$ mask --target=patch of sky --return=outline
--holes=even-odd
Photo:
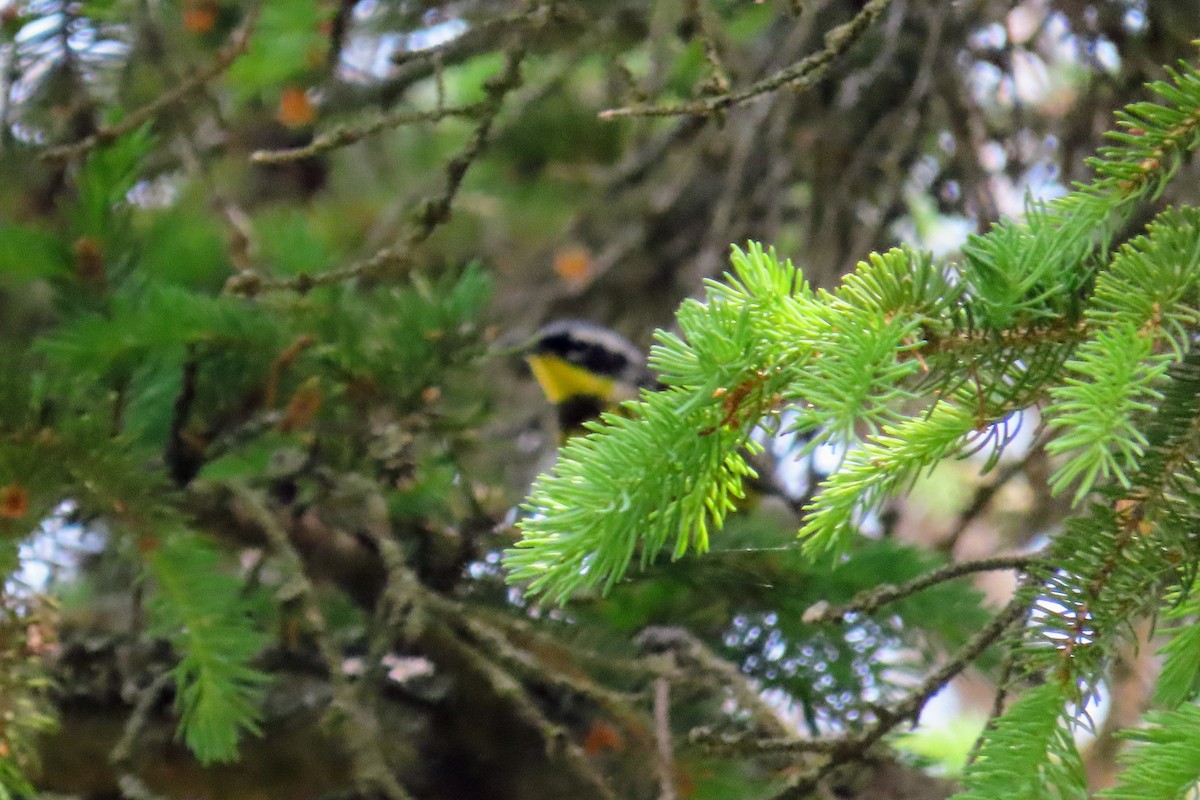
[[[73,503],[63,502],[19,547],[19,567],[5,585],[6,593],[18,596],[31,593],[41,593],[51,589],[53,585],[71,580],[77,576],[81,560],[86,556],[98,553],[104,548],[107,538],[103,531],[78,524],[73,518],[75,508]]]
[[[388,79],[398,72],[394,57],[403,53],[415,53],[443,45],[463,35],[469,28],[468,22],[456,17],[448,17],[433,10],[425,16],[422,27],[402,33],[387,32],[378,34],[371,31],[372,22],[387,11],[383,3],[369,1],[356,4],[354,15],[355,28],[344,45],[339,66],[339,77],[353,83],[370,83]]]

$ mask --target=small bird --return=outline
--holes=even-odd
[[[583,423],[598,417],[601,412],[614,410],[621,402],[636,398],[641,388],[653,388],[658,385],[647,368],[641,351],[621,335],[605,327],[585,321],[568,319],[550,323],[538,330],[524,357],[546,398],[556,407],[560,432],[564,438],[583,432]]]
[[[525,359],[548,401],[555,406],[560,437],[564,440],[585,432],[584,423],[598,418],[603,411],[615,411],[621,402],[636,398],[641,389],[663,388],[647,367],[643,353],[623,336],[605,327],[587,321],[568,319],[549,323],[537,331],[525,352]],[[808,456],[801,487],[786,488],[780,484],[774,460],[762,454],[754,461],[760,477],[749,480],[746,486],[747,496],[738,506],[744,509],[753,508],[763,496],[777,496],[797,514],[807,501],[819,475]],[[809,439],[808,435],[799,435],[793,446],[800,446]]]

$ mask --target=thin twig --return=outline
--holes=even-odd
[[[437,227],[449,219],[451,207],[467,171],[485,148],[492,127],[503,106],[504,98],[521,84],[520,66],[527,52],[522,45],[516,44],[505,52],[504,66],[500,74],[484,82],[485,98],[478,125],[466,144],[446,165],[447,181],[444,192],[439,196],[426,201],[418,218],[418,228],[409,238],[409,248],[428,238]]]
[[[384,684],[388,670],[385,657],[399,639],[406,643],[417,642],[426,624],[426,607],[435,594],[426,590],[409,565],[401,546],[391,532],[382,495],[376,494],[380,506],[378,514],[370,514],[376,520],[363,526],[361,532],[370,537],[378,551],[384,570],[384,587],[379,596],[371,619],[365,663],[364,681],[372,682],[377,689]]]
[[[709,234],[700,248],[699,255],[693,262],[689,281],[695,285],[702,285],[704,281],[720,274],[721,266],[727,259],[729,246],[728,241],[735,214],[750,212],[745,207],[745,196],[742,191],[753,164],[752,156],[758,153],[763,129],[776,109],[775,96],[743,112],[745,118],[735,136],[727,158],[726,169],[722,181],[724,191],[714,204],[709,223]]]
[[[902,176],[911,168],[912,161],[921,154],[917,140],[921,121],[928,118],[926,107],[932,96],[930,90],[937,60],[942,50],[942,40],[946,17],[950,12],[936,4],[928,4],[924,11],[929,23],[925,35],[926,39],[916,76],[904,101],[897,109],[882,116],[877,126],[884,140],[890,143],[882,155],[873,149],[860,148],[854,164],[874,175],[888,175],[891,179],[880,182],[884,189],[874,203],[878,209],[887,209],[900,201],[901,189],[905,182]],[[887,26],[895,25],[898,30],[886,32],[883,52],[864,73],[877,74],[887,71],[889,62],[895,57],[894,43],[900,40],[900,30],[904,21],[904,3],[897,3],[890,11]],[[878,246],[880,232],[890,214],[881,213],[859,228],[845,252],[858,254]],[[849,208],[852,187],[861,187],[847,175],[833,204],[833,208]],[[858,87],[843,85],[841,92],[843,108],[857,103]],[[857,78],[866,80],[865,75],[861,73],[848,79],[847,85]]]
[[[997,688],[989,714],[979,734],[973,743],[966,760],[968,766],[975,762],[987,737],[994,729],[996,722],[1003,712],[1009,691],[1011,681],[1017,665],[1015,648],[1008,648],[1002,659],[997,684]],[[1026,594],[1026,590],[1036,581],[1045,577],[1039,571],[1031,571],[1025,575],[1019,583],[1013,600]]]
[[[1011,480],[1022,473],[1028,465],[1029,458],[1038,451],[1031,447],[1030,455],[1006,465],[999,470],[995,479],[978,487],[971,500],[959,515],[949,535],[938,543],[937,549],[946,554],[952,553],[961,537],[974,520],[985,511],[992,500]]]
[[[339,127],[317,136],[308,144],[292,148],[254,151],[249,157],[252,162],[262,164],[276,164],[315,157],[329,151],[353,144],[381,131],[424,122],[435,122],[452,117],[476,117],[485,110],[485,100],[476,103],[445,108],[439,107],[423,110],[400,110],[389,113],[358,127]]]
[[[134,758],[138,742],[150,721],[151,713],[162,695],[175,680],[171,672],[163,672],[139,693],[137,700],[126,722],[122,736],[111,752],[109,758],[111,764],[119,772],[118,785],[123,796],[132,800],[160,800],[160,795],[152,791],[136,773]]]
[[[858,594],[846,605],[833,608],[823,601],[813,605],[803,614],[803,622],[811,624],[842,622],[849,614],[874,612],[881,607],[913,595],[933,586],[979,572],[1005,570],[1027,571],[1042,562],[1038,555],[1023,555],[1018,556],[1000,556],[949,564],[898,586],[890,585],[877,586]]]
[[[515,636],[540,642],[543,647],[551,647],[568,653],[572,660],[586,663],[594,669],[617,673],[629,678],[651,679],[672,674],[672,669],[667,666],[661,666],[651,659],[639,658],[627,658],[608,652],[599,652],[581,646],[577,643],[555,636],[553,632],[531,624],[525,620],[481,606],[471,612],[477,617],[486,616],[488,622],[507,629]],[[444,598],[435,594],[436,602],[449,602]]]
[[[1063,344],[1075,344],[1088,338],[1094,331],[1085,320],[1074,322],[1056,318],[1043,326],[1034,325],[997,330],[976,330],[956,332],[950,335],[942,336],[932,333],[917,347],[900,352],[896,356],[900,361],[966,351],[979,347],[1032,347],[1048,343]]]
[[[869,84],[890,70],[897,69],[893,65],[903,38],[902,32],[907,10],[907,0],[896,0],[890,9],[881,31],[883,43],[869,65],[845,77],[838,88],[838,97],[835,105],[842,108],[851,108],[856,106],[863,91]],[[925,53],[937,50],[940,43],[940,32],[934,31],[926,40]],[[919,78],[913,84],[908,97],[904,102],[905,106],[911,104],[914,96],[920,96],[925,90],[917,85],[921,82]],[[923,57],[922,64],[927,60]],[[921,73],[926,69],[922,66]]]
[[[654,684],[654,706],[655,732],[657,744],[657,763],[660,789],[659,800],[676,800],[677,796],[674,779],[675,768],[669,718],[670,702],[670,684],[667,679],[659,677]]]
[[[704,0],[686,0],[685,5],[687,15],[695,20],[698,35],[703,45],[705,59],[708,63],[711,73],[710,80],[704,85],[715,92],[726,93],[730,88],[729,71],[722,60],[716,30]]]
[[[340,62],[346,37],[352,25],[353,12],[358,0],[341,0],[329,24],[329,45],[325,60],[325,73],[334,75]]]
[[[955,149],[953,157],[961,170],[967,193],[974,202],[974,209],[967,203],[967,212],[974,218],[976,230],[983,233],[1001,216],[991,184],[991,178],[980,162],[980,153],[990,136],[986,119],[967,86],[968,78],[961,70],[948,69],[941,72],[938,78],[939,98],[946,106],[946,118],[952,127],[956,141],[960,143]]]
[[[406,639],[412,641],[417,640],[425,623],[424,604],[437,595],[427,591],[407,562],[401,546],[388,530],[382,535],[373,537],[384,565],[386,577],[384,590],[379,603],[378,616],[379,626],[372,641],[372,650],[381,660],[384,637],[399,629]]]
[[[820,781],[840,765],[861,758],[888,733],[905,721],[917,721],[926,703],[1000,638],[1008,628],[1029,611],[1024,593],[1018,593],[993,620],[946,662],[896,705],[876,710],[876,720],[863,731],[829,739],[810,739],[794,737],[759,739],[743,736],[731,737],[715,735],[707,729],[692,731],[691,740],[707,749],[736,754],[809,753],[826,756],[821,763],[795,776],[773,800],[797,800],[808,795]]]
[[[903,722],[917,720],[926,703],[1000,638],[1009,627],[1029,611],[1024,593],[1018,593],[997,616],[940,668],[931,674],[912,692],[894,706],[877,710],[877,720],[864,731],[830,741],[828,751],[830,758],[822,764],[796,776],[785,789],[775,796],[774,800],[797,800],[808,795],[819,781],[840,765],[862,757],[889,732]],[[811,741],[797,739],[797,750],[811,750]]]
[[[980,752],[986,736],[994,729],[996,721],[1003,712],[1009,692],[1009,685],[1015,665],[1014,653],[1010,648],[1002,659],[996,689],[988,716],[979,735],[973,743],[966,760],[966,765],[969,766],[974,763]]]
[[[715,676],[723,687],[728,689],[737,703],[749,712],[754,720],[765,730],[773,736],[787,735],[791,730],[780,718],[778,712],[764,701],[758,691],[736,667],[714,653],[692,633],[681,628],[663,627],[648,627],[637,636],[637,643],[649,651],[670,651],[693,661],[703,672]]]
[[[470,27],[461,35],[436,45],[418,50],[400,50],[391,57],[392,63],[397,66],[414,62],[429,61],[435,70],[439,61],[445,61],[447,57],[463,50],[474,52],[473,48],[481,41],[495,41],[490,38],[498,32],[502,34],[505,28],[524,24],[534,26],[542,25],[548,18],[551,12],[551,3],[539,3],[530,8],[483,20],[471,22]]]
[[[212,64],[159,96],[142,107],[131,112],[117,124],[102,127],[91,135],[72,143],[56,146],[43,151],[41,158],[48,160],[67,160],[87,152],[98,146],[112,141],[138,128],[172,106],[204,87],[227,70],[246,50],[261,12],[261,3],[255,3],[247,12],[244,21],[232,35],[229,43],[219,54]]]
[[[355,782],[359,790],[371,795],[377,793],[388,800],[411,800],[411,796],[396,779],[382,751],[378,720],[370,704],[360,702],[345,673],[342,655],[336,645],[318,601],[315,587],[305,573],[303,561],[283,526],[257,494],[242,487],[232,486],[234,492],[263,531],[276,555],[282,559],[286,568],[287,583],[281,591],[290,595],[300,606],[329,675],[333,693],[333,706],[337,712],[336,719],[351,759]]]
[[[891,0],[871,0],[851,20],[828,31],[825,36],[825,48],[739,91],[714,96],[688,103],[671,106],[641,105],[603,110],[599,115],[601,119],[652,116],[707,116],[784,87],[799,89],[810,87],[824,77],[836,59],[848,50],[889,6]]]
[[[333,285],[361,277],[377,277],[406,267],[411,263],[413,250],[430,237],[437,228],[449,220],[452,205],[468,169],[485,149],[491,129],[502,108],[505,97],[521,84],[520,67],[526,52],[519,42],[505,51],[504,65],[501,72],[484,83],[485,99],[479,102],[478,124],[464,147],[446,163],[446,183],[442,193],[423,202],[410,234],[399,243],[381,249],[365,260],[315,275],[305,273],[286,279],[272,279],[251,271],[244,271],[226,281],[225,292],[250,296],[266,291],[295,291],[303,294],[317,287]]]
[[[583,750],[563,727],[553,722],[544,715],[523,685],[505,670],[499,667],[483,652],[463,641],[444,628],[432,628],[430,634],[437,637],[439,646],[453,648],[457,657],[466,662],[479,677],[489,685],[493,695],[506,701],[518,719],[537,733],[544,742],[547,756],[571,770],[576,776],[590,785],[596,796],[605,800],[616,800],[616,796]]]
[[[501,633],[491,628],[465,608],[460,607],[453,611],[450,622],[456,622],[463,627],[470,636],[497,659],[506,663],[511,669],[516,670],[547,684],[559,686],[583,697],[590,697],[607,708],[613,709],[645,698],[634,693],[621,692],[599,685],[582,671],[573,674],[563,670],[548,669],[529,651],[520,649]],[[454,608],[448,603],[438,603],[444,608]]]
[[[822,738],[808,739],[798,738],[794,736],[774,737],[759,737],[747,732],[732,733],[718,732],[709,727],[698,727],[690,731],[688,735],[689,743],[714,753],[747,757],[775,754],[797,754],[802,753],[828,755],[836,754],[845,744],[842,738],[828,739]]]

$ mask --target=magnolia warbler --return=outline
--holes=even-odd
[[[602,411],[613,410],[621,402],[636,398],[640,388],[654,388],[657,384],[646,366],[642,352],[621,335],[607,328],[582,320],[560,320],[542,327],[535,335],[525,357],[534,376],[546,397],[556,407],[560,431],[564,437],[581,432],[585,421],[597,418]]]

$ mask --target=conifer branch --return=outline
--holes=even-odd
[[[830,608],[827,603],[818,603],[804,613],[804,622],[814,624],[844,622],[848,614],[871,614],[886,605],[903,599],[933,586],[979,572],[1014,570],[1023,573],[1042,564],[1041,558],[1035,555],[1021,556],[999,556],[949,564],[925,574],[899,586],[881,585],[865,591],[856,596],[848,604]]]
[[[48,161],[69,160],[136,130],[206,86],[225,72],[247,50],[262,10],[262,1],[249,4],[242,22],[230,37],[229,41],[211,64],[163,93],[145,105],[129,113],[118,123],[100,128],[90,136],[72,143],[51,147],[41,152],[41,158]]]
[[[1195,758],[1200,749],[1200,706],[1191,704],[1166,712],[1155,712],[1146,716],[1148,726],[1132,731],[1125,737],[1140,744],[1121,758],[1127,768],[1121,773],[1119,785],[1098,794],[1106,800],[1143,800],[1156,797],[1169,798],[1186,796],[1200,782],[1200,762]]]
[[[415,249],[432,235],[436,229],[449,220],[452,206],[467,171],[485,149],[493,125],[502,110],[506,96],[522,84],[520,66],[526,55],[523,45],[518,42],[511,45],[504,53],[504,63],[500,73],[484,82],[485,97],[474,111],[478,122],[463,148],[445,164],[446,180],[442,193],[422,201],[408,233],[401,242],[381,249],[365,260],[315,275],[303,273],[294,277],[280,279],[265,277],[249,269],[230,278],[225,285],[225,293],[251,297],[267,291],[292,291],[305,294],[319,287],[335,285],[359,278],[377,278],[387,274],[395,274],[409,267]]]
[[[261,711],[259,705],[267,676],[251,665],[266,639],[251,623],[247,601],[238,594],[238,579],[221,572],[215,551],[203,540],[191,534],[170,535],[151,555],[148,566],[156,587],[150,598],[152,630],[171,641],[182,656],[171,674],[176,683],[176,706],[180,712],[180,732],[188,746],[202,763],[234,760],[241,733],[260,734]]]
[[[421,62],[434,62],[445,61],[460,52],[474,53],[481,40],[485,42],[498,34],[504,35],[509,29],[524,25],[533,28],[546,24],[556,12],[556,0],[548,0],[529,4],[520,10],[473,22],[461,35],[442,43],[416,50],[400,50],[391,57],[392,63],[398,66]]]
[[[711,750],[728,754],[759,755],[774,753],[809,753],[825,756],[818,763],[791,778],[786,788],[775,796],[778,800],[803,798],[812,791],[819,781],[841,765],[861,758],[886,735],[902,723],[916,720],[929,699],[973,663],[988,648],[997,642],[1011,626],[1028,611],[1023,597],[1016,597],[965,645],[895,705],[875,708],[875,720],[863,730],[838,737],[810,739],[789,736],[772,738],[734,737],[716,736],[703,728],[692,732],[690,740]]]
[[[126,722],[122,736],[110,754],[110,763],[121,773],[118,780],[123,796],[132,800],[162,800],[160,795],[152,791],[136,773],[134,757],[140,739],[151,718],[154,708],[173,681],[173,676],[168,672],[158,676],[139,693],[134,706]]]
[[[997,720],[985,740],[977,759],[968,766],[965,777],[966,791],[955,796],[956,800],[995,800],[1006,797],[1032,797],[1037,796],[1086,797],[1086,787],[1083,783],[1081,764],[1070,727],[1063,719],[1065,701],[1059,684],[1049,681],[1023,693]]]
[[[929,259],[899,250],[869,258],[833,293],[812,293],[794,269],[760,248],[734,252],[734,270],[723,283],[709,282],[707,302],[688,301],[677,314],[683,337],[663,334],[650,359],[668,389],[630,405],[637,422],[611,417],[608,425],[566,445],[555,472],[538,480],[528,500],[523,540],[505,555],[513,578],[560,601],[581,587],[609,587],[621,577],[640,545],[643,564],[672,536],[675,556],[706,548],[709,526],[721,526],[729,498],[739,495],[745,467],[737,451],[754,425],[790,402],[799,415],[798,431],[824,429],[826,437],[847,440],[863,422],[880,433],[850,453],[808,507],[801,535],[809,555],[841,551],[863,513],[941,460],[974,447],[991,447],[994,459],[1012,433],[996,423],[1045,397],[1078,344],[1111,323],[1112,313],[1092,310],[1107,297],[1130,296],[1130,290],[1098,291],[1089,310],[1085,293],[1107,256],[1108,243],[1137,199],[1147,199],[1170,177],[1181,153],[1200,144],[1200,73],[1184,64],[1169,83],[1151,85],[1169,104],[1137,104],[1122,116],[1144,126],[1093,160],[1097,180],[1048,205],[1031,205],[1024,223],[1005,222],[968,243],[964,263],[936,269]],[[1187,304],[1148,300],[1177,352],[1195,322]],[[1131,272],[1165,235],[1151,232],[1149,244],[1128,246],[1096,284],[1102,290],[1109,276]],[[1197,271],[1177,254],[1196,250],[1182,217],[1171,217],[1161,228],[1179,232],[1162,265],[1179,263],[1189,275]],[[1161,376],[1166,363],[1159,360],[1139,380],[1147,386]],[[680,479],[663,476],[661,453],[670,453]],[[1141,279],[1137,285],[1177,286],[1160,274]],[[658,486],[656,497],[639,496],[634,485]],[[1141,365],[1144,357],[1125,349],[1129,365]],[[924,414],[907,415],[920,398],[926,402]],[[724,434],[715,447],[704,444],[717,430]]]
[[[465,105],[418,110],[404,109],[390,112],[362,125],[338,127],[318,135],[308,144],[293,148],[255,151],[249,156],[252,162],[260,164],[277,164],[319,156],[327,152],[353,144],[382,131],[419,123],[436,122],[453,117],[474,118],[486,109],[486,100]]]
[[[770,736],[783,736],[790,728],[781,720],[778,711],[765,701],[754,686],[750,684],[734,665],[716,655],[707,645],[689,632],[680,628],[652,626],[644,629],[638,634],[637,643],[642,649],[652,654],[669,653],[673,655],[678,665],[685,671],[694,666],[700,674],[715,676],[721,686],[729,690],[739,707],[749,712],[756,725]]]
[[[620,674],[646,681],[651,681],[658,676],[674,676],[672,670],[652,659],[619,656],[609,652],[602,652],[587,648],[575,642],[561,640],[523,619],[506,614],[490,612],[486,609],[474,610],[474,615],[483,617],[488,624],[506,630],[509,637],[523,641],[536,641],[541,648],[562,650],[573,660],[602,671]]]
[[[626,708],[633,701],[644,699],[644,692],[630,693],[617,691],[606,687],[584,674],[548,669],[537,658],[533,652],[519,648],[500,632],[492,628],[465,608],[458,608],[444,622],[459,627],[481,647],[505,664],[507,668],[528,678],[534,678],[547,685],[566,689],[582,697],[591,698],[610,711]]]
[[[1108,491],[1105,501],[1093,503],[1086,515],[1073,518],[1053,546],[1047,561],[1057,567],[1053,574],[1023,587],[1018,593],[1036,613],[1010,653],[1010,668],[1018,674],[1042,674],[1048,679],[1036,701],[1027,693],[986,732],[979,756],[967,773],[968,798],[1000,798],[1014,789],[1003,777],[1018,757],[1026,769],[1047,770],[1057,784],[1081,791],[1082,767],[1070,741],[1071,707],[1082,708],[1102,676],[1103,666],[1124,632],[1132,633],[1131,619],[1154,610],[1167,587],[1178,584],[1193,567],[1185,567],[1188,531],[1194,530],[1192,503],[1197,497],[1195,470],[1190,467],[1200,448],[1200,427],[1195,387],[1200,374],[1194,352],[1170,372],[1176,384],[1168,386],[1158,414],[1146,429],[1149,445],[1142,468],[1127,491]],[[1174,664],[1165,697],[1180,701],[1193,695],[1194,671],[1181,680],[1179,668],[1198,657],[1186,637],[1173,648],[1182,660]],[[1043,727],[1023,714],[1035,703],[1040,703]],[[1055,754],[1055,764],[1047,765],[1043,754],[1047,750]]]
[[[399,783],[386,761],[377,734],[379,722],[371,708],[359,699],[345,672],[342,655],[334,641],[318,602],[315,588],[305,573],[303,560],[292,544],[287,532],[264,502],[254,492],[234,486],[235,492],[266,535],[275,553],[284,563],[288,583],[280,590],[284,599],[295,601],[301,610],[325,665],[333,688],[335,719],[353,763],[356,784],[360,790],[369,794],[378,793],[389,800],[410,800],[411,794]]]
[[[171,423],[163,456],[169,474],[177,486],[185,486],[194,476],[198,461],[198,457],[190,447],[185,434],[189,416],[195,399],[198,362],[193,347],[189,346],[187,355],[183,364],[180,388],[173,404]]]
[[[473,673],[488,686],[494,696],[502,700],[512,711],[515,717],[541,738],[547,756],[568,769],[602,800],[616,800],[617,795],[583,750],[572,738],[568,730],[550,720],[539,708],[535,700],[516,678],[496,664],[482,651],[443,628],[429,630],[429,636],[437,649],[451,652],[454,658],[467,664]]]
[[[1197,696],[1197,679],[1200,675],[1200,625],[1195,624],[1200,611],[1200,597],[1194,584],[1166,599],[1169,607],[1164,614],[1166,624],[1163,631],[1170,638],[1159,652],[1163,659],[1163,664],[1155,691],[1155,700],[1170,710]]]
[[[1028,572],[1015,598],[985,630],[902,701],[879,711],[866,732],[829,743],[793,742],[796,749],[826,753],[827,761],[799,777],[785,795],[802,793],[839,760],[859,757],[898,722],[915,716],[931,694],[1011,629],[1005,676],[1039,676],[1043,684],[1023,694],[989,726],[967,774],[967,799],[994,800],[1027,790],[1071,797],[1084,791],[1071,728],[1133,617],[1154,611],[1168,590],[1179,594],[1194,581],[1196,558],[1192,534],[1200,520],[1200,359],[1194,347],[1200,328],[1200,212],[1183,208],[1163,213],[1139,236],[1112,254],[1112,245],[1138,205],[1157,198],[1187,153],[1200,146],[1200,72],[1186,64],[1150,87],[1164,102],[1134,104],[1117,116],[1125,130],[1091,162],[1097,177],[1059,200],[1029,206],[1025,221],[1004,221],[966,244],[963,262],[939,267],[905,250],[870,257],[834,292],[812,292],[792,267],[757,246],[734,252],[732,273],[678,310],[679,335],[661,334],[650,360],[667,388],[628,406],[636,420],[610,417],[583,439],[567,443],[554,470],[536,483],[519,524],[525,538],[504,556],[512,578],[559,602],[581,588],[607,589],[623,576],[635,554],[646,564],[672,539],[675,556],[706,549],[708,533],[724,521],[722,502],[738,494],[743,476],[728,460],[757,424],[771,425],[782,406],[796,412],[795,431],[854,445],[808,506],[801,533],[808,556],[843,553],[863,514],[947,457],[985,448],[991,466],[1013,433],[1005,419],[1039,403],[1055,438],[1047,450],[1067,456],[1052,485],[1101,498],[1069,521],[1045,556],[947,567],[898,587],[880,587],[835,610],[811,609],[808,622],[871,609],[979,568],[1017,568]],[[1177,705],[1195,697],[1194,665],[1200,662],[1200,638],[1178,634],[1172,642],[1170,699]],[[1171,745],[1145,749],[1160,777],[1172,769]],[[1194,775],[1177,772],[1158,787],[1175,791]],[[707,514],[690,505],[708,496]],[[719,434],[720,448],[704,442]]]
[[[892,0],[870,0],[851,20],[828,31],[825,35],[823,49],[741,90],[719,94],[692,102],[676,105],[642,105],[608,109],[600,112],[599,117],[606,120],[628,117],[707,116],[747,102],[765,94],[785,88],[799,90],[812,86],[824,77],[837,59],[851,48],[884,12]]]

